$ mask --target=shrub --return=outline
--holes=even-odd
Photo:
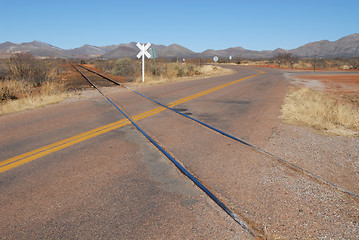
[[[46,64],[46,63],[38,59],[35,59],[33,55],[29,54],[19,53],[14,55],[10,59],[9,72],[10,78],[17,80],[22,80],[32,82],[36,86],[41,86],[43,82],[48,81],[48,76],[51,70]]]
[[[112,70],[112,74],[122,76],[128,79],[132,78],[134,75],[136,70],[132,61],[128,58],[124,58],[122,59],[116,60],[114,66]]]
[[[6,79],[7,73],[7,69],[5,65],[1,60],[0,62],[0,80],[2,80]]]
[[[1,88],[0,97],[0,102],[5,102],[9,100],[13,100],[18,98],[17,97],[14,93],[10,91],[8,87],[7,88],[6,86]]]
[[[113,68],[114,68],[114,61],[112,60],[98,60],[97,62],[96,60],[94,64],[95,68],[100,69],[108,73],[111,73]]]
[[[184,76],[184,70],[182,68],[178,68],[177,77],[181,77]]]

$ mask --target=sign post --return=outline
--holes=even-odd
[[[217,63],[219,59],[218,56],[214,56],[213,59],[215,63],[216,66],[216,62]]]
[[[140,50],[141,51],[137,54],[137,58],[143,57],[142,58],[142,82],[144,82],[144,68],[145,70],[144,63],[145,56],[146,54],[147,58],[149,58],[152,56],[147,52],[148,48],[152,45],[149,43],[148,43],[145,45],[143,45],[139,43],[136,44],[136,45]]]
[[[154,61],[154,69],[155,77],[157,75],[156,66],[156,64],[155,59],[157,55],[156,56],[156,52],[154,48],[151,48],[152,52],[152,56]]]

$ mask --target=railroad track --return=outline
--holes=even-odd
[[[192,174],[183,166],[167,151],[152,137],[137,124],[129,115],[125,113],[123,109],[118,106],[108,97],[87,77],[77,68],[73,65],[72,65],[89,83],[93,87],[102,95],[119,111],[135,126],[137,130],[141,132],[155,147],[159,150],[187,177],[206,194],[217,204],[235,221],[247,231],[251,236],[256,236],[252,229],[241,219],[214,194],[207,187],[203,185],[201,181]],[[110,81],[118,85],[122,86],[121,84],[106,77],[101,75],[101,77]]]
[[[275,160],[290,168],[290,169],[303,174],[318,182],[323,183],[339,191],[359,199],[358,194],[348,190],[326,179],[303,168],[295,164],[274,155],[244,140],[229,134],[183,113],[171,107],[171,105],[168,106],[147,96],[146,96],[135,90],[130,88],[123,84],[115,81],[93,70],[83,66],[71,64],[89,83],[93,87],[99,91],[107,100],[131,122],[142,134],[166,156],[172,163],[216,203],[233,219],[254,237],[264,237],[265,234],[257,228],[254,227],[249,223],[242,219],[224,203],[211,191],[202,183],[201,179],[196,178],[193,173],[191,173],[172,156],[169,152],[165,150],[163,146],[138,125],[122,108],[117,105],[92,82],[83,72],[79,70],[79,67],[99,76],[103,79],[111,82],[116,85],[123,87],[136,94],[155,103],[160,106],[176,113],[195,122],[195,123],[203,126],[210,130],[220,134],[239,143]]]

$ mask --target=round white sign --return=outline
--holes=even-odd
[[[217,57],[219,56],[214,56],[213,59],[216,63],[217,62],[219,58]]]

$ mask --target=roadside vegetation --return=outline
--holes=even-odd
[[[64,83],[59,76],[61,71],[58,61],[47,61],[34,58],[31,54],[16,54],[9,59],[0,61],[0,114],[5,114],[34,108],[50,104],[59,102],[69,96]]]
[[[251,66],[267,67],[272,68],[290,69],[297,70],[306,70],[317,71],[321,70],[328,71],[347,70],[352,71],[359,71],[359,58],[323,58],[319,56],[312,58],[301,58],[293,54],[289,53],[280,53],[272,58],[264,59],[247,59],[239,57],[235,57],[230,61],[227,59],[220,59],[219,63],[220,62],[225,63],[232,63]]]
[[[224,75],[233,73],[234,71],[217,66],[200,64],[198,60],[187,61],[185,63],[162,59],[154,61],[150,59],[145,62],[145,84],[157,84],[187,80],[191,80],[208,76],[213,76]],[[136,84],[141,84],[142,80],[142,62],[136,59],[124,58],[116,60],[97,60],[89,61],[96,69],[100,69],[106,73],[118,76],[121,76],[125,78],[127,82],[133,82]]]
[[[359,71],[359,58],[346,58],[326,59],[322,58],[310,59],[306,59],[294,58],[294,61],[289,61],[274,59],[268,60],[244,60],[241,62],[245,65],[257,66],[264,67],[275,68],[299,70],[320,71],[320,70],[329,71],[348,70],[355,71]]]
[[[313,128],[325,134],[329,135],[352,136],[359,136],[359,104],[351,98],[339,98],[332,94],[323,92],[305,87],[300,88],[293,88],[284,101],[281,112],[281,118],[287,123],[309,127]]]

